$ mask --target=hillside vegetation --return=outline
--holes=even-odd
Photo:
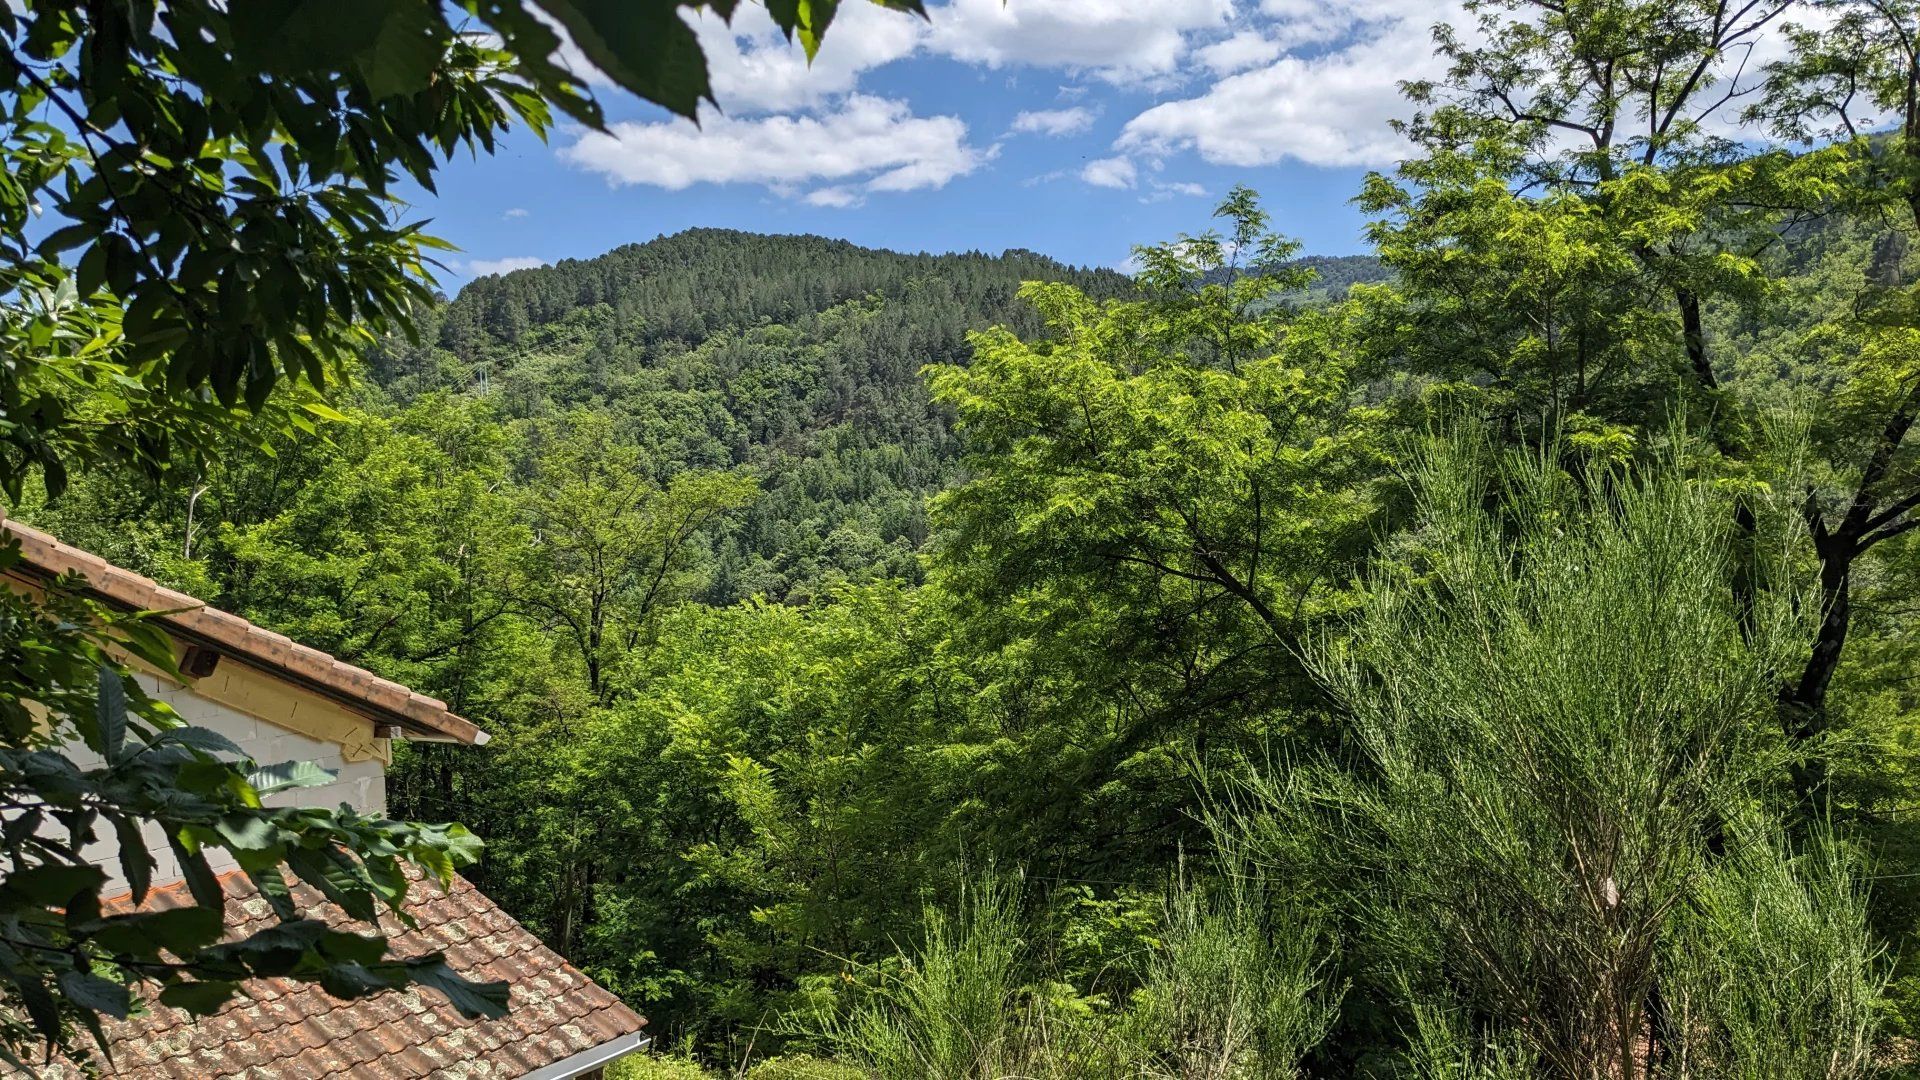
[[[651,1017],[663,1074],[958,1080],[1153,1078],[1852,1080],[1913,1068],[1920,1005],[1920,739],[1915,739],[1920,387],[1919,142],[1850,136],[1842,80],[1920,127],[1896,36],[1867,34],[1887,6],[1854,5],[1850,36],[1802,35],[1769,78],[1764,119],[1801,143],[1758,150],[1681,119],[1724,102],[1703,71],[1744,39],[1701,7],[1631,2],[1632,19],[1582,21],[1583,5],[1491,5],[1483,44],[1439,37],[1447,83],[1415,87],[1408,160],[1362,185],[1373,262],[1300,259],[1251,190],[1235,188],[1197,232],[1138,247],[1131,278],[1023,254],[906,256],[816,238],[696,231],[474,284],[427,315],[421,344],[381,337],[337,420],[262,454],[191,455],[160,485],[97,468],[28,513],[68,539],[441,698],[493,732],[488,748],[405,747],[389,795],[403,815],[465,821],[488,842],[474,879],[542,937]]]
[[[814,238],[694,231],[579,262],[480,280],[436,312],[437,338],[371,353],[350,421],[269,458],[214,465],[188,488],[139,495],[104,473],[37,515],[71,539],[446,699],[495,733],[487,753],[414,746],[398,768],[391,797],[406,814],[469,821],[491,844],[476,879],[525,921],[672,1032],[722,1059],[789,1046],[859,1057],[873,1038],[818,1024],[905,943],[972,887],[992,890],[929,945],[957,979],[998,978],[1009,996],[1033,978],[1091,1002],[1137,999],[1091,1034],[1063,1017],[1002,1033],[995,1069],[1034,1069],[1056,1039],[1093,1039],[1075,1053],[1156,1056],[1153,1012],[1155,980],[1217,977],[1156,963],[1167,884],[1226,827],[1243,830],[1226,883],[1302,874],[1273,828],[1303,809],[1238,763],[1324,740],[1323,693],[1363,706],[1370,691],[1288,644],[1367,618],[1392,645],[1391,567],[1447,566],[1421,547],[1448,544],[1458,487],[1483,450],[1399,441],[1470,393],[1478,410],[1527,409],[1521,389],[1448,382],[1415,351],[1378,356],[1355,324],[1414,315],[1405,294],[1377,286],[1337,301],[1281,246],[1258,274],[1229,273],[1183,247],[1137,282],[1029,256],[902,256]],[[1779,250],[1784,286],[1765,319],[1725,304],[1709,313],[1728,380],[1756,401],[1795,401],[1832,380],[1781,350],[1819,320],[1835,284],[1876,247],[1868,229],[1827,225]],[[1302,1039],[1335,1016],[1316,976],[1336,933],[1304,898],[1249,908],[1231,892],[1183,898],[1196,948],[1236,948],[1232,934],[1281,935],[1312,952],[1164,962],[1278,964],[1233,977],[1286,980]],[[1618,595],[1551,597],[1586,580],[1552,575],[1525,586],[1570,610],[1619,610],[1663,559],[1708,559],[1684,578],[1708,585],[1731,511],[1681,500],[1657,535],[1597,522],[1582,560],[1620,558]],[[1601,687],[1658,658],[1715,696],[1746,675],[1695,671],[1705,659],[1611,653],[1613,634],[1689,640],[1733,626],[1721,592],[1685,600],[1665,588],[1659,618],[1713,628],[1598,626],[1599,640],[1538,647],[1589,655]],[[1564,438],[1571,460],[1632,457],[1631,429],[1585,420]],[[1033,937],[1046,943],[1026,972],[965,970],[976,954]],[[1230,826],[1208,820],[1206,790],[1238,783],[1251,818]],[[1392,861],[1494,840],[1408,835]],[[1392,460],[1429,470],[1411,505],[1380,472]],[[1646,498],[1669,501],[1675,462],[1657,456]],[[1552,780],[1572,792],[1622,776],[1603,753],[1592,776]],[[697,308],[692,299],[737,272],[755,284]],[[1892,629],[1860,651],[1867,664],[1898,664]],[[1458,699],[1493,674],[1462,672],[1460,685],[1403,690]],[[1457,812],[1416,800],[1396,828]],[[1381,661],[1383,673],[1432,667],[1431,656]],[[1382,530],[1420,540],[1404,551],[1375,548]],[[1495,888],[1460,866],[1446,888]],[[1153,275],[1190,274],[1172,295]],[[1591,692],[1551,682],[1528,693]],[[1390,891],[1345,900],[1365,910]]]
[[[843,241],[696,229],[599,256],[475,281],[438,313],[437,349],[384,352],[371,360],[371,377],[398,403],[438,389],[483,399],[502,421],[550,419],[584,409],[607,421],[616,439],[637,448],[663,477],[681,469],[745,469],[762,487],[733,530],[715,540],[716,571],[701,591],[708,600],[803,597],[836,581],[919,576],[913,554],[926,537],[925,498],[954,479],[959,449],[948,412],[933,405],[919,371],[924,364],[964,362],[969,332],[1000,324],[1035,332],[1039,320],[1016,296],[1023,280],[1069,281],[1097,295],[1115,295],[1131,286],[1118,273],[1073,269],[1032,253],[914,256],[861,248]]]

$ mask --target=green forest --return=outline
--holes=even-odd
[[[420,346],[393,339],[368,352],[338,420],[262,455],[215,455],[173,487],[97,470],[25,514],[68,540],[444,699],[494,733],[487,749],[410,745],[391,785],[400,817],[464,822],[488,843],[473,879],[594,977],[643,1008],[665,1046],[722,1067],[809,1053],[889,1076],[1362,1075],[1412,1067],[1431,1075],[1520,1075],[1598,1054],[1620,1013],[1695,1011],[1675,1040],[1770,1075],[1793,1046],[1858,1070],[1904,1038],[1917,980],[1899,963],[1920,899],[1910,643],[1911,547],[1888,536],[1854,570],[1852,629],[1816,734],[1782,725],[1818,634],[1820,549],[1803,515],[1861,484],[1851,408],[1882,410],[1908,352],[1850,313],[1878,276],[1905,273],[1905,231],[1865,215],[1783,227],[1752,268],[1753,292],[1702,304],[1715,384],[1693,385],[1679,320],[1662,311],[1579,367],[1528,336],[1534,311],[1486,303],[1506,324],[1464,321],[1409,224],[1383,219],[1383,251],[1335,300],[1241,191],[1211,232],[1144,249],[1136,280],[1025,254],[906,256],[827,240],[695,230],[577,262],[480,280],[434,311]],[[1456,357],[1501,342],[1496,377]]]
[[[1365,178],[1366,255],[1314,256],[1285,238],[1289,207],[1238,187],[1182,236],[1141,237],[1129,272],[1069,266],[1034,252],[903,254],[826,238],[694,229],[429,295],[373,299],[323,398],[295,377],[229,383],[225,408],[285,422],[216,427],[139,454],[24,455],[8,512],[91,552],[437,698],[491,733],[487,747],[400,745],[388,789],[397,819],[461,823],[486,845],[463,874],[572,962],[647,1016],[656,1054],[617,1066],[623,1078],[833,1080],[1866,1078],[1920,1076],[1920,454],[1920,51],[1920,7],[1840,0],[1828,30],[1796,33],[1759,93],[1735,97],[1703,75],[1771,5],[1483,3],[1489,34],[1435,39],[1452,66],[1444,82],[1409,85],[1408,161]],[[1706,122],[1716,108],[1770,134],[1761,145]]]

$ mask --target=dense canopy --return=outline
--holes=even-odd
[[[186,352],[110,352],[132,381],[81,382],[74,409],[150,419],[148,394],[220,417],[177,438],[45,452],[20,428],[11,510],[103,555],[445,700],[495,733],[486,754],[417,744],[397,763],[390,797],[403,816],[468,826],[420,840],[479,858],[465,873],[560,952],[649,1014],[666,1057],[636,1075],[989,1080],[1006,1077],[1861,1078],[1920,1067],[1920,764],[1915,689],[1920,324],[1915,323],[1920,6],[1857,0],[1477,0],[1478,27],[1436,34],[1449,74],[1408,88],[1407,161],[1364,179],[1370,255],[1307,257],[1272,230],[1286,212],[1236,188],[1199,231],[1138,248],[1129,274],[1067,266],[1031,252],[904,255],[822,238],[696,229],[431,295],[398,255],[378,268],[400,294],[341,311],[322,380],[302,374],[312,328],[257,314],[271,380],[219,382]],[[50,242],[45,295],[19,289],[7,328],[52,371],[90,371],[115,319],[170,340],[111,274],[65,278]],[[61,666],[15,674],[22,697],[51,680],[71,716],[114,694],[81,616],[34,630],[68,635]],[[550,96],[538,70],[461,38],[447,48]],[[1775,31],[1786,47],[1732,86],[1724,62]],[[774,7],[798,35],[823,29],[832,6]],[[57,985],[71,998],[107,992],[76,969]],[[34,323],[28,299],[81,307]]]

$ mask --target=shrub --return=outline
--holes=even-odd
[[[607,1070],[607,1080],[714,1080],[713,1076],[692,1060],[683,1057],[639,1053],[615,1061]]]
[[[847,1060],[857,1062],[880,1080],[989,1080],[1017,1073],[1028,1055],[1023,1028],[1016,1022],[1023,994],[1018,962],[1022,947],[1012,890],[989,884],[971,892],[956,918],[930,908],[924,944],[917,958],[886,979],[869,1000],[856,1007],[848,1018],[830,1024],[825,1035]]]
[[[870,1074],[864,1070],[852,1065],[805,1055],[784,1055],[757,1063],[745,1072],[744,1080],[870,1080]]]
[[[1313,925],[1275,916],[1263,901],[1259,883],[1230,868],[1224,884],[1210,893],[1191,886],[1181,888],[1168,905],[1159,948],[1152,953],[1130,1017],[1118,1029],[1134,1047],[1133,1058],[1151,1074],[1194,1080],[1291,1080],[1298,1075],[1300,1059],[1325,1036],[1335,1014],[1321,990],[1319,934]]]

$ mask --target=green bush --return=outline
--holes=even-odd
[[[1019,961],[1024,948],[1012,893],[989,883],[973,892],[954,919],[934,909],[928,912],[925,942],[918,956],[897,975],[888,979],[871,999],[825,1033],[831,1042],[882,1080],[979,1080],[1018,1073],[1031,1053],[1018,1017],[1024,995]]]
[[[783,1055],[757,1063],[746,1072],[744,1080],[869,1080],[870,1074],[854,1065],[803,1055]]]
[[[691,1060],[683,1057],[643,1053],[630,1055],[615,1062],[606,1071],[607,1080],[714,1080],[713,1075]]]
[[[1873,1053],[1887,968],[1867,926],[1866,896],[1853,855],[1823,834],[1815,834],[1803,853],[1794,853],[1776,829],[1760,826],[1740,834],[1730,854],[1705,872],[1697,901],[1681,912],[1666,951],[1669,981],[1664,990],[1671,1028],[1694,1034],[1688,1050],[1696,1059],[1714,1061],[1717,1075],[1732,1080],[1760,1080],[1776,1076],[1802,1076],[1836,1080],[1874,1075]]]
[[[1332,998],[1322,984],[1323,936],[1313,924],[1268,910],[1245,867],[1228,867],[1226,882],[1211,894],[1190,884],[1182,887],[1167,905],[1159,944],[1150,957],[1130,1015],[1121,1027],[1134,1060],[1151,1075],[1229,1077],[1239,1080],[1294,1080],[1301,1058],[1324,1037],[1334,1017]]]

